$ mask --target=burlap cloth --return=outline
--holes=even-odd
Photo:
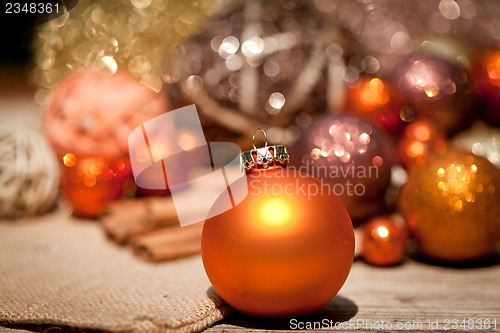
[[[210,287],[199,255],[160,264],[145,263],[133,256],[131,252],[108,241],[98,223],[78,220],[60,212],[38,218],[14,222],[0,221],[0,321],[19,324],[50,324],[113,331],[156,332],[179,331],[199,331],[221,319],[231,310]]]

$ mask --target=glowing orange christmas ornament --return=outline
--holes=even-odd
[[[114,159],[110,160],[100,156],[93,156],[78,158],[74,153],[66,153],[62,159],[64,166],[61,179],[61,185],[64,194],[69,201],[72,207],[74,215],[87,218],[96,218],[107,202],[118,199],[122,195],[124,182],[131,178],[131,172],[129,162],[125,159]]]
[[[496,49],[481,54],[479,58],[474,63],[472,74],[475,89],[477,94],[481,96],[478,107],[483,113],[484,119],[491,125],[500,126],[500,50]]]
[[[401,109],[407,104],[404,99],[394,86],[382,78],[365,76],[356,81],[348,90],[345,106],[346,111],[351,112],[357,115],[370,119],[377,124],[390,132],[397,132],[404,123],[400,116]]]
[[[398,146],[399,159],[403,166],[408,169],[413,166],[422,162],[428,155],[436,152],[439,153],[444,153],[446,150],[446,138],[444,134],[438,130],[438,128],[429,121],[423,120],[412,122],[406,129]]]
[[[500,223],[498,217],[500,213],[500,172],[486,159],[463,151],[455,150],[449,150],[445,153],[431,155],[421,163],[410,170],[408,181],[402,188],[399,203],[400,210],[406,221],[412,237],[416,240],[421,253],[431,258],[443,261],[458,262],[472,260],[493,254],[500,240]]]
[[[294,316],[309,313],[323,306],[335,296],[345,282],[351,267],[354,254],[354,236],[352,224],[343,203],[332,193],[325,193],[309,196],[313,191],[321,189],[321,181],[298,171],[282,168],[263,169],[256,168],[247,177],[249,192],[244,201],[232,209],[205,222],[202,238],[202,257],[206,272],[213,286],[223,299],[237,309],[250,315],[266,317]]]
[[[390,218],[388,217],[380,217],[371,220],[362,226],[362,231],[363,237],[362,239],[361,250],[364,261],[370,264],[378,266],[390,266],[398,264],[403,261],[405,254],[405,249],[407,238],[407,234],[405,229]]]

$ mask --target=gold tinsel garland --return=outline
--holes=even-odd
[[[133,75],[141,79],[142,83],[157,92],[161,90],[164,79],[163,68],[168,57],[174,53],[184,39],[199,32],[207,18],[226,5],[230,0],[169,1],[165,0],[124,0],[120,1],[108,0],[98,1],[82,0],[69,12],[39,27],[34,42],[34,59],[36,65],[31,74],[31,82],[39,87],[35,99],[40,104],[45,106],[48,102],[49,91],[62,79],[75,71],[84,69],[101,70],[112,74],[119,70],[127,70]]]

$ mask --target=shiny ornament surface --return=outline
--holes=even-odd
[[[369,122],[353,115],[334,115],[330,114],[315,117],[310,125],[302,129],[302,134],[293,146],[289,147],[290,159],[290,165],[319,178],[323,183],[337,194],[345,205],[352,219],[357,220],[368,217],[384,209],[383,197],[390,179],[390,172],[393,161],[393,148],[390,139],[378,128]]]
[[[415,55],[407,58],[393,73],[393,80],[406,97],[415,107],[417,119],[429,119],[449,133],[453,133],[465,127],[471,114],[473,91],[469,75],[464,69],[439,58],[429,56]]]
[[[250,315],[264,317],[279,317],[301,315],[317,310],[333,298],[343,285],[351,268],[354,252],[354,232],[348,213],[339,199],[333,195],[325,194],[312,194],[313,189],[319,189],[320,183],[317,179],[293,170],[279,168],[274,170],[255,171],[248,174],[249,193],[243,202],[230,210],[205,222],[202,237],[202,258],[207,275],[215,289],[223,299],[238,310]]]
[[[405,122],[400,115],[404,111],[403,108],[408,107],[403,97],[399,91],[389,81],[382,78],[369,76],[364,76],[355,82],[349,85],[345,99],[345,111],[354,113],[359,116],[367,118],[371,120],[389,132],[396,133]]]
[[[45,121],[45,132],[56,151],[61,156],[70,153],[80,156],[104,156],[108,158],[122,157],[128,153],[128,136],[132,130],[147,120],[170,109],[163,95],[154,92],[141,84],[139,80],[124,72],[119,72],[112,76],[107,75],[101,72],[83,71],[71,76],[62,81],[52,92],[51,101],[46,112]]]
[[[379,266],[391,266],[399,264],[404,260],[405,255],[406,243],[408,238],[406,228],[391,217],[377,217],[362,225],[362,231],[361,252],[364,261],[372,265]]]
[[[208,135],[246,135],[249,128],[265,127],[271,141],[286,143],[292,141],[297,132],[295,118],[298,114],[322,111],[339,102],[342,96],[344,81],[339,72],[343,67],[343,49],[341,45],[343,38],[333,23],[324,21],[323,13],[314,1],[259,1],[234,2],[209,22],[202,33],[183,44],[183,52],[173,59],[166,71],[166,77],[170,78],[168,91],[171,99],[179,104],[194,103],[198,106],[204,124],[217,127]]]
[[[451,139],[452,146],[466,150],[476,155],[485,157],[487,159],[498,168],[500,168],[500,129],[486,126],[483,124],[477,124],[471,128],[456,135]]]
[[[429,156],[423,163],[410,170],[408,181],[402,188],[399,203],[400,210],[406,221],[412,236],[417,241],[419,250],[423,254],[433,259],[450,262],[462,262],[481,258],[493,254],[500,239],[500,204],[500,171],[484,158],[476,156],[468,152],[456,150],[449,150],[446,154]]]
[[[432,121],[428,120],[421,120],[413,122],[407,126],[398,144],[398,153],[401,164],[407,169],[409,169],[415,165],[423,162],[423,160],[433,153],[443,153],[447,150],[446,136],[444,132],[436,127]]]

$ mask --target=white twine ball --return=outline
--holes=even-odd
[[[0,117],[0,217],[7,218],[17,218],[42,214],[52,207],[58,193],[59,175],[59,168],[55,154],[45,138],[41,133],[35,121],[25,116],[20,117],[9,114]]]

